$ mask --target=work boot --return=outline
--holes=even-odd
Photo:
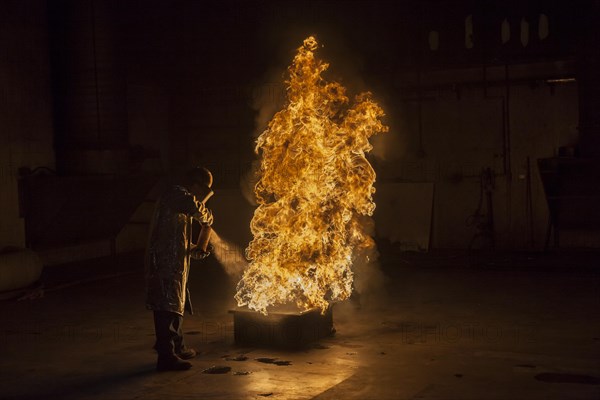
[[[177,354],[178,357],[184,360],[187,360],[192,359],[197,356],[197,352],[194,348],[183,347]]]
[[[165,371],[181,371],[190,369],[192,366],[191,362],[185,361],[174,355],[170,356],[166,356],[162,357],[159,355],[156,368],[158,372]]]

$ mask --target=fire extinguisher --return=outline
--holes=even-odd
[[[208,248],[212,231],[212,227],[208,224],[201,224],[201,229],[196,243],[196,247],[204,252],[208,252]],[[212,195],[214,195],[214,191],[211,190],[204,198],[201,202],[205,204]]]

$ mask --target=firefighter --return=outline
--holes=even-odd
[[[172,185],[166,189],[157,202],[149,232],[149,240],[146,252],[146,307],[153,311],[156,340],[154,349],[158,352],[157,371],[184,370],[191,368],[192,364],[186,360],[194,358],[198,353],[193,349],[185,346],[182,329],[184,309],[193,314],[187,283],[191,258],[202,259],[209,255],[209,250],[204,250],[192,242],[192,225],[194,220],[209,227],[213,221],[212,213],[204,204],[213,193],[211,189],[213,178],[209,170],[200,166],[187,172],[178,184]]]

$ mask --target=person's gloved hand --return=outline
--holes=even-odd
[[[201,260],[209,256],[210,254],[210,252],[207,248],[207,251],[205,251],[200,248],[196,248],[191,250],[191,257],[196,260]]]
[[[192,215],[194,219],[204,225],[206,225],[210,226],[213,224],[214,218],[211,210],[206,207],[201,203],[197,202],[196,206],[198,207],[198,210]]]
[[[206,224],[210,226],[212,226],[213,222],[214,222],[214,218],[212,213],[210,209],[206,208],[207,217],[206,218]]]

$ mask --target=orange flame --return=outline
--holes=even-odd
[[[362,215],[372,215],[375,208],[373,200],[375,173],[364,154],[372,149],[369,139],[374,134],[389,130],[380,121],[384,111],[372,100],[369,92],[359,94],[350,107],[345,87],[336,82],[327,82],[321,75],[330,66],[314,57],[319,43],[311,36],[304,40],[288,70],[287,91],[287,105],[272,118],[267,128],[257,139],[256,151],[260,156],[260,179],[254,188],[258,204],[251,222],[251,230],[254,237],[245,252],[250,263],[238,285],[236,299],[239,306],[245,306],[265,314],[270,306],[293,303],[302,310],[318,307],[325,311],[331,302],[347,299],[352,293],[353,274],[351,267],[354,255],[359,251],[374,245],[372,238],[366,233],[359,219]]]

